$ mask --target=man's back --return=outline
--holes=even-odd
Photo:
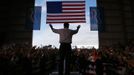
[[[68,23],[64,23],[64,28],[62,29],[57,29],[53,28],[53,27],[50,23],[50,26],[52,30],[54,33],[58,33],[60,37],[59,40],[60,38],[60,43],[72,43],[72,35],[77,33],[80,27],[80,25],[76,27],[78,28],[75,30],[73,30],[69,29],[69,24]]]
[[[78,32],[75,30],[73,30],[66,28],[63,29],[54,29],[54,32],[59,34],[60,38],[60,43],[71,43],[72,41],[72,35]]]

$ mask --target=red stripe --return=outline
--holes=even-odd
[[[85,20],[85,18],[57,18],[56,20]],[[52,19],[48,18],[46,19],[49,20],[54,20],[56,19],[54,18],[50,18]]]
[[[68,23],[85,23],[85,21],[79,21],[71,22],[71,21]],[[47,24],[52,23],[65,23],[67,21],[63,22],[47,22]]]
[[[49,15],[46,17],[66,17],[64,16],[69,17],[84,17],[86,15],[73,15],[71,16],[72,15],[67,16],[69,15],[61,15],[59,16],[55,15],[51,16],[53,15]]]
[[[64,12],[66,11],[59,13],[48,13],[50,16],[51,14],[54,15],[52,14],[58,15],[59,14],[64,15],[75,14],[73,15],[78,14],[85,14],[85,11],[80,11],[68,12]]]
[[[85,1],[62,1],[62,3],[74,3],[72,4],[79,3],[85,3]]]
[[[69,12],[67,13],[63,13],[59,14],[53,13],[55,14],[51,13],[53,14],[47,14],[47,16],[51,16],[49,15],[54,16],[63,16],[61,15],[67,16],[67,15],[71,16],[75,15],[74,16],[76,15],[79,16],[83,16],[81,15],[85,16],[85,12],[80,13],[74,12],[76,13],[72,12],[73,13]]]
[[[76,13],[85,13],[85,10],[81,10],[83,11],[73,11],[67,12],[69,11],[63,11],[63,13],[75,14]]]
[[[86,8],[84,8],[63,8],[63,10],[82,10]]]
[[[85,6],[85,4],[61,4],[64,6]]]

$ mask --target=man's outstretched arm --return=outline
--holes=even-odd
[[[79,30],[80,28],[80,25],[78,25],[76,30],[76,34]]]
[[[49,25],[52,30],[54,29],[52,25],[50,23]]]
[[[53,28],[53,27],[50,23],[49,25],[51,29],[54,33],[58,33],[58,30]]]
[[[80,28],[80,25],[78,25],[76,30],[73,30],[73,34],[79,33],[78,32]]]
[[[79,31],[80,27],[80,25],[78,25],[77,28],[77,33]]]

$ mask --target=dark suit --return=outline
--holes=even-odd
[[[60,57],[59,62],[59,75],[63,75],[64,67],[64,59],[65,61],[65,75],[70,75],[70,67],[71,53],[71,44],[69,43],[62,43],[60,44],[59,55],[59,59]]]

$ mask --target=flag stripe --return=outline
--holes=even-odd
[[[86,1],[84,0],[61,0],[64,1]]]
[[[82,2],[82,4],[86,2],[84,1],[77,1],[71,0],[73,1],[62,1],[65,5],[67,3],[74,4],[72,3],[77,4],[81,4]]]
[[[53,17],[52,15],[48,16],[48,20],[49,18],[60,18],[60,17],[66,17],[69,18],[69,17],[75,17],[78,18],[78,17],[83,17],[84,15],[76,15],[75,16],[73,15],[71,16],[71,15],[67,15],[67,16],[61,15],[62,16],[54,15]],[[77,16],[79,16],[77,17]]]
[[[66,15],[64,16],[68,15],[72,16],[73,15],[85,15],[85,13],[81,12],[83,13],[71,13],[73,14],[67,13],[60,13],[62,14],[58,13],[49,13],[46,15],[58,16],[56,15],[60,16],[58,15],[64,15],[62,16]]]
[[[64,8],[62,9],[67,8],[85,8],[85,6],[72,6],[74,7],[70,6],[65,6],[61,8]]]
[[[70,3],[62,3],[62,5],[67,6],[85,6],[85,4],[83,3],[78,3],[74,4]]]
[[[73,14],[79,12],[85,12],[85,10],[63,10],[64,13],[72,13]]]
[[[85,20],[64,20],[58,21],[60,20],[56,20],[50,21],[50,20],[46,23],[62,23],[66,22],[73,23],[85,23]]]
[[[57,16],[54,16],[54,17],[53,16],[49,16],[49,18],[56,18],[57,20],[58,18],[66,18],[67,19],[67,18],[86,18],[84,16],[70,16],[70,17],[67,17],[67,16],[58,16],[58,17]],[[56,17],[57,17],[57,18]]]
[[[74,10],[82,10],[82,12],[84,8],[63,8],[63,10],[69,10],[67,11]]]
[[[62,5],[67,6],[84,6],[86,4],[82,2],[80,3],[70,3],[72,2],[67,3],[63,2]]]
[[[62,20],[59,19],[55,20],[49,20],[48,23],[51,22],[58,22],[56,23],[60,22],[64,22],[62,23],[67,22],[72,23],[72,22],[76,22],[80,21],[81,23],[81,21],[85,22],[85,20],[79,19],[81,20],[77,19],[73,19],[69,20],[70,19],[66,20]],[[60,20],[60,21],[59,22],[59,20]],[[70,21],[71,22],[69,22],[69,21]]]
[[[63,15],[59,15],[53,14],[55,15],[47,15],[47,18],[52,18],[50,17],[54,18],[65,17],[84,17],[86,15],[82,14],[78,15],[77,14],[75,15],[71,14]]]
[[[85,20],[85,18],[57,18],[57,20],[67,19],[70,20],[83,20],[81,19]],[[55,20],[55,18],[48,18],[50,19],[46,19],[49,20]]]
[[[85,0],[72,0],[66,1],[68,0],[63,0],[61,6],[62,4],[62,6],[61,10],[63,11],[56,13],[47,13],[47,23],[62,23],[66,22],[75,23],[84,23],[85,21]]]

